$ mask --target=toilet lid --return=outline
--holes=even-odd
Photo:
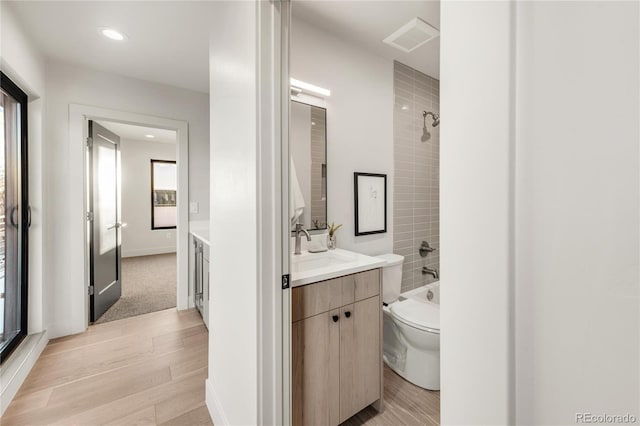
[[[392,304],[390,309],[393,316],[400,321],[406,324],[419,329],[439,333],[440,329],[440,313],[439,305],[432,303],[427,303],[411,299],[407,299]]]

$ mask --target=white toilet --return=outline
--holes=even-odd
[[[388,366],[405,379],[423,388],[431,390],[440,390],[440,305],[434,302],[439,301],[439,283],[431,284],[411,291],[401,295],[402,265],[405,257],[394,254],[385,254],[377,257],[387,262],[383,269],[383,275],[382,282],[383,286],[384,316],[383,335],[384,343],[384,360]],[[430,302],[427,298],[427,293],[438,294]]]

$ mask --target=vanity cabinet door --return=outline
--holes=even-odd
[[[292,422],[294,426],[307,425],[311,426],[328,425],[337,425],[339,421],[339,396],[336,391],[339,387],[339,332],[340,310],[333,310],[292,323],[292,376],[293,414]]]
[[[380,270],[376,269],[294,288],[291,295],[292,311],[292,425],[336,426],[374,402],[379,401],[378,410],[381,406],[382,340],[381,333]]]
[[[343,422],[361,410],[379,399],[381,388],[380,312],[381,308],[379,295],[342,307],[339,323],[340,331],[340,422]]]

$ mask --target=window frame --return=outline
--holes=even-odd
[[[173,164],[176,165],[176,184],[177,182],[177,162],[174,160],[166,160],[150,159],[151,167],[151,179],[150,183],[151,195],[151,230],[164,230],[177,229],[177,223],[176,226],[160,227],[155,227],[155,217],[154,194],[154,164],[157,163]],[[176,201],[176,213],[177,211],[177,199]]]
[[[29,249],[28,238],[31,219],[31,213],[29,204],[28,187],[28,95],[4,73],[0,71],[0,88],[16,100],[20,105],[20,139],[19,143],[20,161],[20,217],[22,226],[20,232],[21,246],[19,266],[20,270],[19,276],[21,281],[20,286],[20,332],[10,340],[8,344],[0,351],[0,365],[5,362],[28,334],[28,257]]]

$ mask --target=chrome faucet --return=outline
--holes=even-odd
[[[301,238],[300,234],[303,233],[307,236],[306,237],[307,241],[311,241],[311,239],[310,235],[307,230],[304,229],[302,224],[297,223],[299,224],[296,224],[294,232],[295,236],[295,248],[294,255],[300,255],[301,253]]]
[[[439,273],[437,269],[430,269],[429,267],[425,266],[422,269],[422,274],[425,275],[429,274],[433,276],[434,279],[439,279]]]

